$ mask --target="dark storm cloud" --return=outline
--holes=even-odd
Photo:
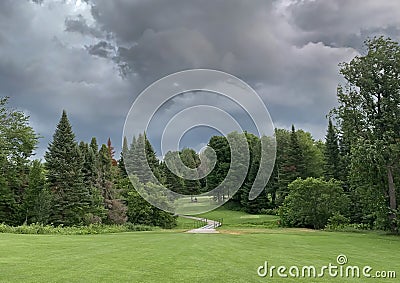
[[[382,35],[389,36],[395,39],[400,39],[398,28],[400,24],[399,11],[400,6],[398,0],[389,0],[381,1],[367,0],[361,2],[357,0],[334,0],[330,1],[295,1],[289,6],[290,22],[304,32],[299,40],[301,42],[313,41],[314,42],[322,42],[326,45],[338,47],[351,47],[361,49],[363,41],[369,36]]]
[[[357,53],[351,48],[336,48],[322,44],[305,41],[300,44],[299,27],[286,17],[292,12],[292,7],[283,6],[280,1],[253,1],[249,4],[242,1],[112,1],[97,0],[93,2],[92,14],[100,28],[114,35],[118,50],[118,58],[127,64],[144,85],[148,84],[170,73],[191,68],[213,68],[231,73],[246,81],[260,93],[278,125],[289,125],[293,123],[304,125],[318,125],[319,129],[315,136],[321,138],[324,134],[325,122],[324,118],[326,114],[335,103],[335,91],[338,80],[338,63],[347,60]]]
[[[289,127],[293,122],[298,127],[311,131],[315,137],[323,138],[326,126],[325,114],[336,104],[336,86],[342,80],[338,74],[338,63],[349,60],[360,52],[363,40],[369,36],[384,34],[399,41],[400,21],[398,14],[400,4],[397,0],[379,1],[370,0],[361,2],[355,0],[309,1],[284,0],[280,1],[260,1],[219,0],[215,1],[97,0],[79,1],[49,0],[36,4],[31,1],[18,1],[6,0],[0,2],[0,96],[10,95],[12,104],[30,114],[33,126],[45,137],[40,146],[42,153],[50,139],[62,109],[68,110],[79,140],[97,136],[102,143],[110,136],[118,149],[124,119],[134,98],[149,84],[166,75],[177,71],[194,68],[212,68],[228,72],[239,77],[255,88],[269,108],[276,126]],[[170,102],[167,110],[180,109],[184,106],[202,102],[202,96],[188,95]],[[191,134],[184,143],[198,142],[198,135]],[[152,132],[155,138],[161,132],[156,123]],[[215,105],[224,105],[216,98]]]
[[[153,80],[175,71],[192,68],[215,68],[230,72],[237,72],[238,68],[246,75],[246,79],[276,79],[279,69],[274,68],[284,60],[286,47],[279,38],[281,31],[276,30],[280,26],[276,15],[272,14],[273,8],[272,1],[253,1],[251,5],[242,1],[229,1],[209,2],[199,1],[94,1],[92,12],[99,26],[114,35],[120,48],[120,58],[131,66],[134,72],[139,74],[146,80]]]
[[[93,45],[89,46],[86,47],[89,53],[89,54],[105,58],[113,58],[115,51],[114,46],[109,43],[105,41],[101,41]]]

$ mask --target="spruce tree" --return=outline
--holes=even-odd
[[[136,175],[141,183],[153,182],[154,183],[161,179],[159,163],[154,150],[152,146],[148,140],[145,134],[139,134],[137,140],[134,136],[131,147],[129,151],[128,158],[125,163],[125,165],[128,169],[128,173]],[[148,171],[149,167],[152,172]]]
[[[95,155],[97,159],[99,150],[99,145],[97,144],[97,140],[94,136],[90,142],[90,147]]]
[[[109,137],[107,143],[107,147],[112,163],[113,166],[117,166],[117,162],[114,157],[115,155],[115,150],[113,146],[112,145],[111,139]]]
[[[340,160],[338,143],[338,139],[332,122],[330,118],[329,120],[328,127],[326,138],[325,147],[325,176],[328,180],[331,178],[339,179],[339,172],[340,174],[339,166]]]
[[[82,171],[83,167],[82,160],[79,148],[75,140],[75,136],[67,116],[66,111],[63,111],[60,121],[53,136],[53,141],[49,144],[48,149],[45,155],[48,185],[53,195],[53,200],[51,221],[55,224],[74,225],[83,223],[86,215],[89,211],[90,202],[90,194],[84,183],[84,177]]]
[[[123,157],[124,167],[126,172],[128,176],[132,175],[133,173],[135,162],[135,158],[137,158],[136,154],[135,156],[136,139],[134,136],[131,143],[129,146],[123,146]],[[123,139],[126,140],[126,137]]]
[[[297,135],[294,125],[292,125],[286,159],[283,163],[280,171],[279,178],[279,202],[281,203],[288,194],[288,185],[299,177],[306,178],[305,171],[306,165],[305,165],[303,152],[300,146]]]
[[[118,161],[119,173],[122,178],[124,178],[128,176],[125,166],[125,162],[124,158],[125,154],[127,156],[130,154],[128,153],[129,149],[127,139],[128,138],[124,137],[122,151],[120,155],[120,159]]]
[[[98,158],[98,154],[94,153],[92,147],[86,143],[82,142],[79,145],[82,162],[82,170],[84,182],[85,187],[89,190],[90,198],[90,213],[87,217],[86,222],[90,224],[91,223],[100,223],[102,218],[104,218],[105,212],[103,202],[103,198],[97,182],[98,182],[99,171],[98,166],[99,161]]]
[[[165,162],[161,163],[160,167],[163,172],[164,180],[164,184],[166,188],[177,193],[184,194],[185,194],[184,188],[183,179],[175,174],[170,170],[166,164],[173,154],[170,150],[169,152],[167,152],[164,158]],[[170,164],[171,167],[174,164]]]
[[[145,146],[146,156],[147,161],[156,179],[159,180],[161,179],[161,175],[159,165],[159,161],[157,158],[156,153],[153,147],[148,139],[146,135],[146,133],[144,133]]]

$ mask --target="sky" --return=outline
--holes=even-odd
[[[268,109],[275,127],[290,129],[291,124],[310,132],[317,139],[324,139],[327,125],[326,115],[336,104],[336,88],[343,80],[339,73],[338,63],[347,61],[364,52],[363,41],[368,37],[384,35],[400,42],[400,1],[394,0],[329,0],[278,0],[274,1],[260,0],[245,1],[231,0],[201,1],[109,0],[2,0],[0,4],[0,96],[10,96],[10,106],[29,114],[31,125],[41,137],[36,156],[42,158],[64,108],[67,112],[78,141],[89,141],[94,136],[103,144],[110,137],[117,151],[121,150],[123,128],[128,111],[138,95],[151,84],[167,75],[184,70],[202,68],[226,72],[244,81],[256,91]],[[214,93],[206,92],[189,92],[177,96],[164,105],[156,114],[148,130],[148,137],[159,153],[161,134],[172,114],[194,105],[205,103],[226,110],[248,130],[252,131],[251,117],[242,109]],[[206,127],[199,127],[189,130],[183,137],[181,145],[200,149],[216,131]]]

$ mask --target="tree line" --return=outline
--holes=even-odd
[[[75,225],[102,224],[123,224],[127,222],[133,223],[171,228],[176,225],[176,217],[151,206],[135,191],[127,176],[122,160],[118,161],[114,159],[115,152],[110,140],[105,144],[99,146],[95,137],[89,143],[77,142],[66,112],[64,111],[44,157],[44,164],[39,160],[29,161],[38,141],[38,137],[28,123],[28,117],[21,112],[7,108],[7,98],[3,98],[1,102],[0,155],[1,168],[0,181],[0,222],[10,225],[16,225],[36,223],[71,226]]]
[[[398,213],[397,189],[400,179],[400,45],[388,38],[379,37],[365,40],[366,53],[340,65],[340,73],[344,76],[346,83],[337,87],[338,106],[328,114],[328,124],[325,141],[315,140],[310,133],[292,126],[291,130],[275,129],[276,149],[276,160],[269,181],[255,200],[249,200],[248,195],[260,167],[261,144],[266,137],[259,137],[247,132],[212,137],[207,145],[215,151],[218,160],[209,175],[196,180],[188,180],[174,174],[166,165],[168,161],[178,157],[189,168],[201,170],[199,154],[187,147],[178,152],[168,152],[162,161],[158,160],[155,151],[144,133],[130,141],[124,140],[123,151],[119,160],[114,159],[115,152],[110,140],[99,147],[95,138],[89,143],[77,143],[65,110],[45,155],[45,162],[29,161],[39,139],[28,123],[28,117],[21,112],[7,108],[7,98],[0,99],[0,196],[0,221],[13,225],[36,222],[69,225],[78,225],[94,223],[130,223],[174,227],[175,217],[148,204],[137,192],[130,181],[126,168],[133,164],[136,171],[130,172],[144,182],[136,186],[156,193],[160,185],[152,181],[154,177],[164,186],[173,191],[188,195],[195,195],[212,190],[222,183],[230,169],[241,170],[241,163],[232,169],[229,138],[242,137],[248,142],[250,163],[243,184],[233,197],[228,184],[214,195],[214,201],[218,202],[232,197],[226,206],[232,209],[239,209],[251,213],[280,213],[282,226],[322,228],[331,223],[336,223],[360,225],[365,228],[398,231],[400,224]],[[146,161],[153,173],[140,169],[139,148],[145,148]]]

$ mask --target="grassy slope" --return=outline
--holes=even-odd
[[[205,218],[223,222],[223,226],[219,229],[223,230],[228,229],[236,229],[259,228],[261,229],[266,228],[277,228],[278,224],[279,216],[263,215],[253,215],[240,211],[236,211],[228,210],[222,207],[218,208],[218,209],[205,213],[193,216],[201,218]],[[198,227],[198,222],[190,219],[179,217],[178,220],[178,225],[177,229],[186,229],[186,230]]]
[[[259,278],[256,273],[257,267],[267,260],[274,265],[311,265],[322,266],[330,262],[335,263],[336,257],[340,252],[346,254],[352,265],[371,265],[375,269],[400,271],[400,263],[397,258],[400,247],[400,238],[392,236],[381,236],[374,234],[314,232],[295,230],[264,230],[264,233],[203,235],[172,232],[144,232],[80,236],[0,234],[0,282],[159,282],[311,282],[311,279],[301,279]],[[341,278],[330,278],[326,277],[312,282],[365,282],[365,279],[352,280],[346,281]],[[377,282],[398,282],[390,279]]]
[[[273,228],[277,227],[277,222],[279,218],[278,216],[264,215],[255,215],[244,213],[246,212],[228,210],[223,207],[218,208],[218,209],[202,214],[195,216],[216,220],[222,220],[223,224],[223,228],[241,228],[246,227],[269,228]]]

